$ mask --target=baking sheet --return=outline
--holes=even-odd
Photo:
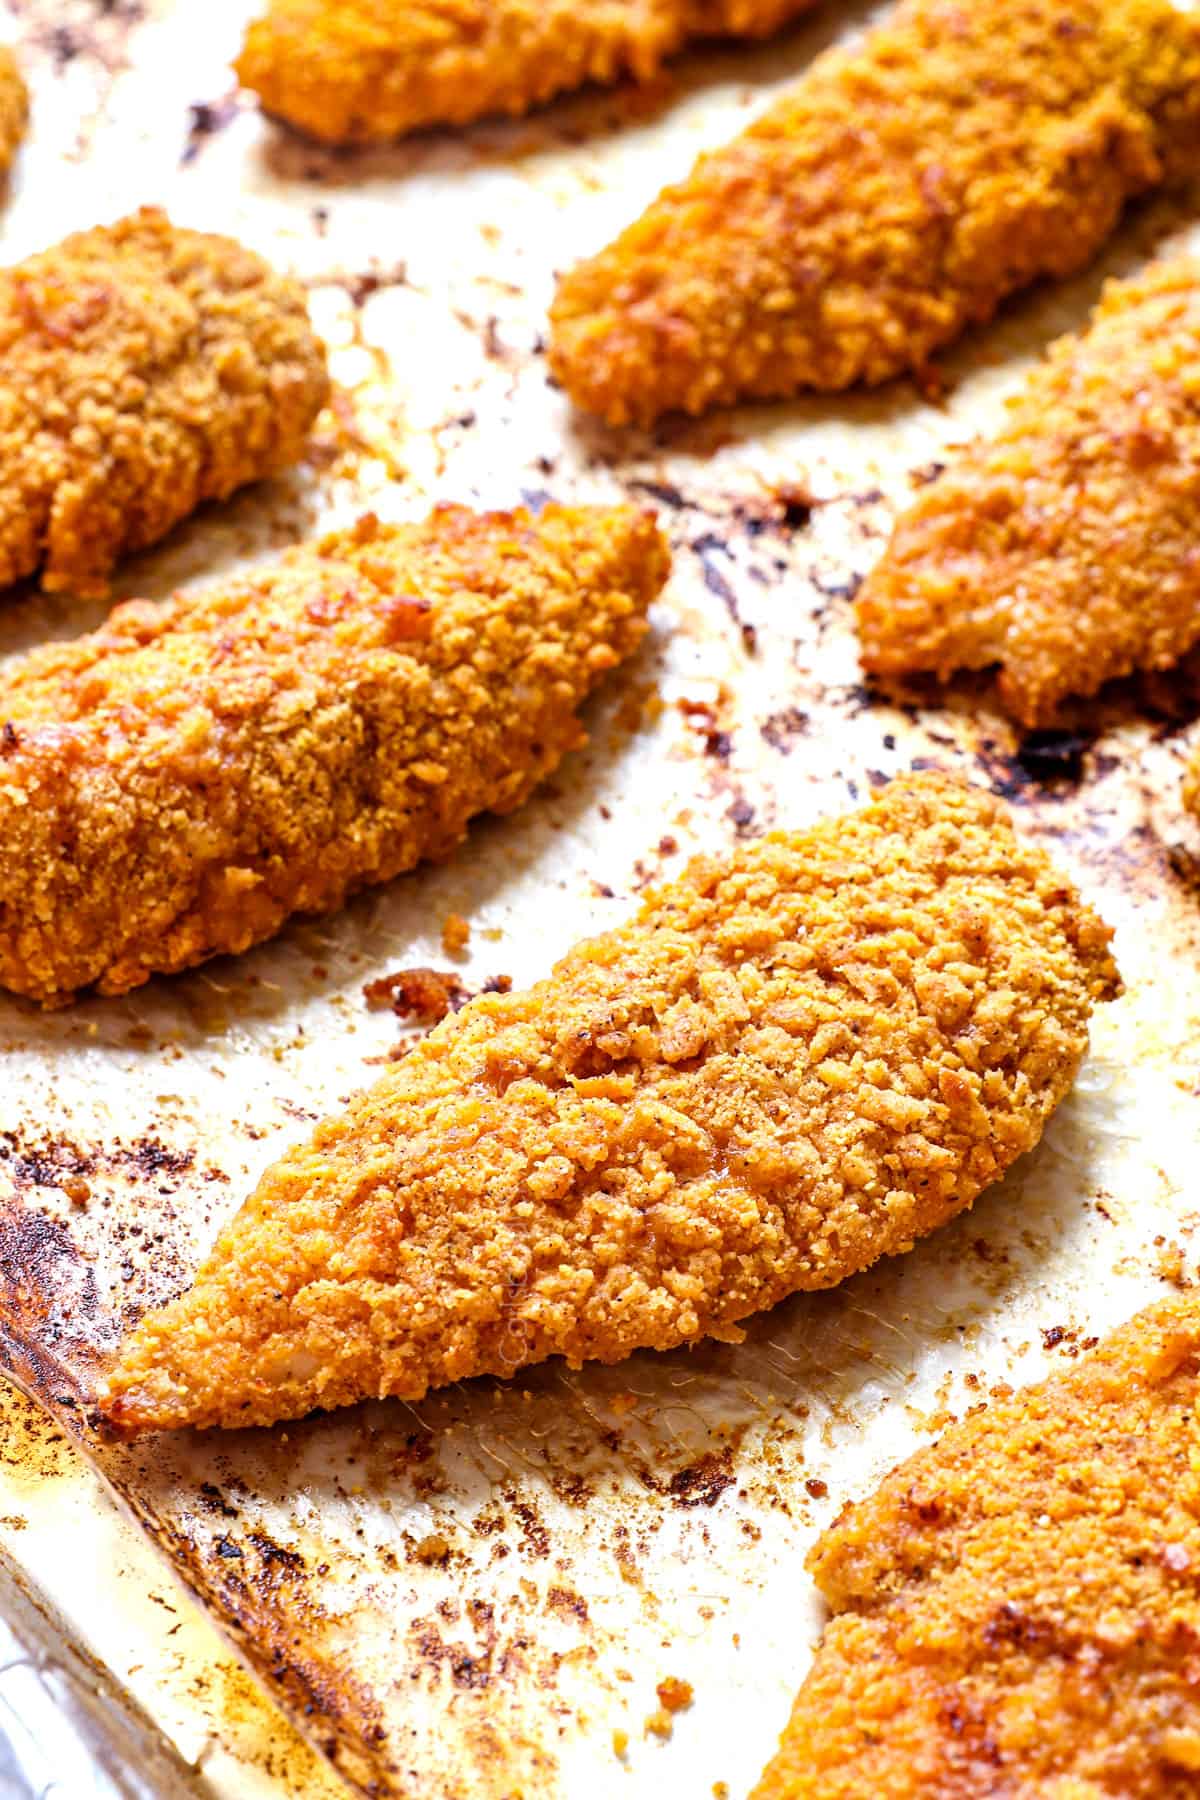
[[[990,420],[1048,339],[1084,320],[1104,278],[1186,238],[1197,197],[1136,211],[1102,263],[1077,282],[1024,297],[944,364],[950,388],[941,406],[902,383],[874,395],[739,411],[643,437],[574,418],[546,379],[542,332],[554,271],[602,242],[704,146],[725,139],[821,46],[879,9],[845,4],[774,45],[688,57],[648,93],[584,94],[521,124],[431,135],[387,152],[330,154],[275,129],[232,92],[228,67],[248,5],[9,2],[38,89],[34,128],[0,226],[6,258],[152,199],[183,223],[232,231],[305,278],[339,389],[306,469],[201,516],[120,573],[119,593],[161,596],[371,507],[385,517],[417,517],[438,497],[490,504],[629,494],[659,508],[678,557],[649,645],[592,709],[590,744],[515,818],[481,823],[453,863],[399,881],[244,958],[53,1016],[0,1000],[0,1355],[83,1443],[89,1458],[322,1753],[362,1793],[430,1796],[744,1794],[770,1752],[822,1621],[801,1557],[842,1501],[996,1385],[1033,1376],[1192,1272],[1197,1219],[1191,1177],[1200,1149],[1200,837],[1181,811],[1178,780],[1200,702],[1193,672],[1130,687],[1088,709],[1079,733],[1019,748],[979,683],[935,707],[876,705],[859,685],[849,601],[906,495],[952,447]],[[1005,794],[1115,926],[1129,993],[1097,1016],[1092,1056],[1040,1148],[962,1221],[831,1295],[798,1299],[751,1323],[746,1341],[573,1374],[553,1363],[507,1385],[486,1381],[264,1432],[178,1436],[127,1449],[102,1445],[86,1424],[97,1370],[133,1317],[178,1289],[266,1164],[378,1070],[403,1028],[364,1004],[364,983],[405,966],[446,966],[439,929],[451,910],[473,925],[464,981],[535,979],[573,939],[626,918],[646,882],[708,848],[847,808],[888,775],[924,760],[957,767]],[[0,612],[0,654],[92,625],[103,609],[21,595]],[[695,1699],[661,1736],[657,1683],[688,1681]],[[74,1206],[62,1183],[81,1176],[92,1197]]]

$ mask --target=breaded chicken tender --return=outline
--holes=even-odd
[[[1111,231],[1128,198],[1200,168],[1200,24],[1161,0],[905,0],[861,44],[828,52],[790,92],[735,142],[702,158],[686,181],[665,191],[613,245],[563,278],[552,310],[551,367],[575,403],[618,424],[809,388],[833,390],[920,370],[969,325],[988,320],[1005,297],[1041,275],[1065,276],[1085,265]]]
[[[1187,257],[1151,268],[1137,279],[1109,285],[1086,335],[1061,339],[1013,403],[999,436],[976,444],[920,497],[898,523],[887,551],[860,591],[856,607],[864,669],[885,681],[919,671],[948,678],[955,669],[1000,665],[999,696],[1025,727],[1049,723],[1067,695],[1091,696],[1112,678],[1172,665],[1200,639],[1200,552],[1195,525],[1200,498],[1200,261]]]
[[[576,710],[604,673],[635,649],[670,559],[652,515],[625,506],[477,515],[448,506],[420,525],[384,526],[367,516],[356,528],[297,549],[266,570],[163,605],[127,602],[93,636],[36,650],[0,673],[0,985],[53,1006],[92,984],[106,995],[268,938],[295,912],[326,912],[356,890],[454,850],[474,813],[514,809],[583,737]]]
[[[29,114],[29,101],[28,90],[13,52],[6,46],[0,45],[0,177],[10,168],[26,130]]]
[[[0,274],[0,586],[40,571],[44,588],[102,595],[118,558],[156,542],[204,501],[221,498],[296,461],[329,390],[323,349],[311,328],[301,287],[275,274],[261,258],[229,239],[177,228],[158,210],[146,209],[115,224],[82,232]]]
[[[691,39],[710,37],[764,38],[816,4],[816,0],[272,0],[264,17],[252,24],[236,67],[241,83],[258,94],[266,110],[328,144],[381,143],[427,125],[463,125],[490,114],[521,115],[558,93],[592,82],[611,83],[627,75],[644,82]]]
[[[437,1027],[375,1086],[277,1163],[220,1238],[189,1292],[144,1320],[129,1340],[101,1399],[110,1421],[132,1434],[181,1425],[263,1424],[371,1396],[421,1397],[430,1387],[484,1373],[503,1376],[557,1353],[573,1365],[738,1334],[737,1322],[798,1290],[826,1288],[913,1242],[965,1208],[1034,1143],[1076,1076],[1093,1004],[1118,990],[1107,930],[1038,849],[1021,843],[999,803],[951,778],[929,775],[898,781],[862,812],[740,849],[730,860],[697,859],[678,881],[649,896],[633,923],[576,947],[530,991],[483,997]]]
[[[892,1473],[873,1497],[850,1508],[810,1554],[809,1567],[835,1611],[780,1745],[752,1800],[1065,1800],[1194,1800],[1200,1784],[1200,1308],[1189,1295],[1144,1312],[1070,1370],[970,1418]]]

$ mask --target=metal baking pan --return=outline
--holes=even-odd
[[[1086,317],[1105,277],[1186,240],[1195,197],[1136,210],[1099,264],[1076,282],[1027,294],[944,362],[948,397],[937,405],[903,382],[877,393],[740,411],[642,437],[575,418],[547,381],[541,331],[556,269],[601,243],[704,146],[729,136],[825,43],[864,24],[872,7],[832,6],[779,43],[685,58],[649,92],[586,93],[519,124],[424,136],[393,150],[335,155],[288,136],[234,94],[228,68],[248,5],[12,3],[13,23],[37,90],[35,120],[0,227],[10,261],[80,226],[156,200],[182,223],[231,231],[305,278],[339,389],[305,469],[200,516],[120,572],[119,595],[165,596],[370,507],[385,517],[417,517],[438,497],[487,504],[629,494],[657,507],[676,547],[676,570],[645,649],[590,713],[591,743],[516,817],[481,823],[458,855],[238,960],[53,1015],[0,1000],[0,1354],[14,1379],[46,1406],[312,1744],[360,1793],[426,1796],[744,1794],[772,1748],[822,1620],[802,1554],[842,1501],[988,1391],[1050,1367],[1194,1269],[1200,1078],[1200,842],[1180,809],[1179,774],[1200,697],[1188,670],[1097,703],[1090,735],[1018,743],[981,688],[920,712],[870,704],[859,682],[849,600],[915,482],[997,412],[1033,355]],[[1004,794],[1115,927],[1128,994],[1096,1019],[1092,1056],[1038,1151],[955,1225],[832,1295],[799,1298],[750,1323],[746,1343],[451,1388],[418,1407],[378,1403],[271,1431],[183,1436],[117,1449],[93,1438],[85,1420],[98,1369],[135,1312],[174,1293],[267,1162],[375,1073],[404,1028],[363,1001],[367,981],[409,965],[443,965],[440,924],[454,910],[473,925],[464,981],[536,978],[573,939],[626,918],[644,884],[688,855],[846,808],[883,777],[923,760],[958,768]],[[0,654],[89,627],[102,609],[18,595],[0,613]],[[666,1737],[648,1726],[667,1676],[694,1691]],[[83,1597],[58,1608],[59,1630],[85,1629]],[[75,1206],[62,1183],[82,1174],[91,1198]]]

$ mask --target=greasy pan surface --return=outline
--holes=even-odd
[[[678,564],[646,645],[588,713],[591,740],[517,816],[476,825],[458,854],[242,958],[47,1016],[16,1000],[0,1001],[0,1313],[5,1363],[69,1425],[181,1574],[334,1764],[364,1793],[502,1796],[521,1784],[544,1794],[746,1791],[767,1759],[808,1661],[822,1615],[801,1558],[840,1504],[993,1386],[1050,1368],[1194,1269],[1193,1173],[1200,1144],[1200,833],[1181,807],[1180,774],[1200,716],[1200,691],[1185,671],[1104,696],[1023,750],[981,676],[896,707],[861,687],[850,601],[900,508],[952,447],[995,420],[1032,354],[1085,319],[1103,278],[1188,241],[1183,202],[1135,211],[1098,266],[1066,287],[1032,292],[947,361],[944,408],[901,383],[871,395],[759,408],[641,437],[578,420],[547,382],[542,335],[555,272],[605,242],[703,147],[728,137],[787,75],[872,8],[831,8],[777,45],[683,59],[668,90],[584,95],[524,121],[347,156],[305,145],[233,99],[228,71],[249,8],[24,3],[15,18],[38,98],[0,239],[6,260],[142,201],[161,201],[188,225],[231,232],[305,279],[339,392],[305,468],[199,516],[118,574],[116,596],[163,597],[372,507],[384,518],[419,518],[436,499],[491,505],[628,497],[658,507]],[[177,1292],[267,1163],[368,1080],[408,1028],[364,1000],[363,985],[404,968],[453,968],[471,992],[500,976],[535,981],[575,938],[626,919],[643,884],[701,849],[845,810],[880,778],[925,761],[959,769],[1003,795],[1113,926],[1128,994],[1096,1017],[1091,1056],[1040,1147],[964,1219],[830,1296],[796,1298],[752,1323],[744,1343],[452,1387],[416,1406],[372,1405],[270,1431],[104,1444],[88,1422],[99,1372],[136,1316]],[[17,593],[0,610],[0,655],[95,626],[96,605]],[[451,963],[439,938],[451,910],[472,923],[468,956]],[[664,1716],[655,1687],[670,1676],[693,1686],[693,1705]]]

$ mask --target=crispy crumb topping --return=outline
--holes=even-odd
[[[332,910],[355,890],[452,851],[478,811],[512,811],[584,736],[576,713],[586,694],[642,640],[646,610],[666,579],[670,556],[652,515],[636,508],[547,508],[536,522],[526,511],[482,515],[447,506],[419,525],[385,526],[369,517],[252,575],[159,605],[134,601],[117,608],[96,634],[33,651],[0,674],[0,983],[51,1005],[90,985],[114,994],[219,953],[238,952],[276,932],[292,913]]]
[[[1004,297],[1041,275],[1063,276],[1085,265],[1112,229],[1126,199],[1200,165],[1200,26],[1162,0],[904,0],[861,43],[829,52],[741,137],[701,159],[685,182],[667,189],[613,244],[563,278],[552,312],[551,366],[574,401],[615,424],[644,423],[673,408],[695,413],[742,398],[786,395],[800,388],[838,389],[918,369],[972,323],[987,320]]]
[[[132,1432],[185,1424],[259,1424],[379,1394],[419,1398],[431,1386],[486,1372],[505,1375],[552,1354],[614,1362],[635,1350],[737,1335],[737,1321],[797,1290],[829,1287],[954,1217],[1032,1145],[1076,1076],[1093,1003],[1118,991],[1107,931],[1039,849],[1018,840],[1000,803],[946,776],[900,779],[860,813],[744,847],[729,860],[697,859],[680,880],[653,893],[630,925],[580,944],[529,991],[482,997],[441,1024],[392,1071],[275,1166],[220,1239],[189,1293],[146,1319],[129,1340],[105,1390],[108,1417]]]
[[[851,1507],[817,1545],[808,1563],[835,1612],[755,1800],[941,1800],[1000,1794],[1090,1800],[1179,1800],[1194,1796],[1200,1772],[1200,1708],[1196,1693],[1196,1648],[1200,1633],[1200,1306],[1188,1296],[1143,1313],[1069,1371],[972,1416],[888,1476],[875,1495]]]

